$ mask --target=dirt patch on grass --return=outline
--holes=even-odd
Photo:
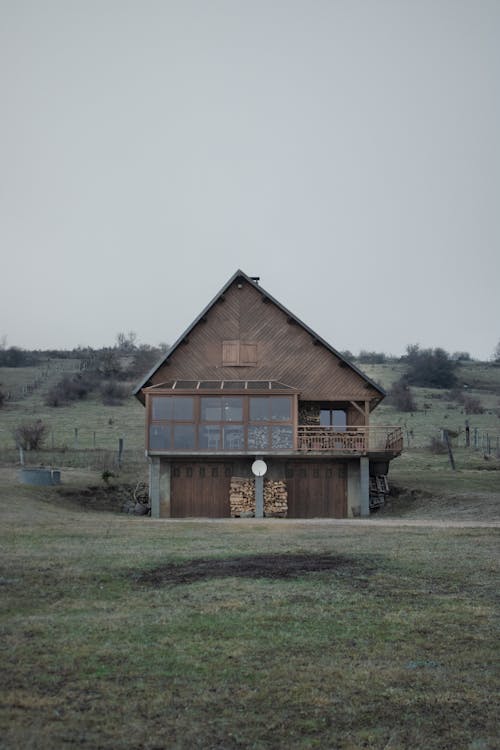
[[[128,484],[116,484],[111,485],[96,485],[83,488],[74,488],[62,487],[57,489],[58,496],[90,511],[125,512],[132,513],[136,502],[147,504],[147,491],[144,486],[139,487]]]
[[[318,555],[300,554],[277,554],[271,555],[242,556],[220,559],[204,558],[178,563],[167,564],[134,576],[136,582],[156,586],[188,583],[216,578],[239,577],[250,578],[287,579],[296,578],[306,574],[333,571],[365,576],[370,574],[373,568],[369,561],[358,561],[345,556],[322,554]]]

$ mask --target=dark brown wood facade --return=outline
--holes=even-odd
[[[258,288],[246,282],[235,280],[168,358],[166,363],[153,374],[147,385],[153,385],[172,380],[276,380],[300,390],[300,400],[360,402],[363,406],[366,400],[373,407],[381,398],[381,392],[320,342],[275,304]],[[255,349],[256,365],[224,366],[223,361],[225,342],[251,342]]]
[[[146,407],[146,442],[149,455],[170,466],[169,502],[164,505],[171,517],[226,517],[229,513],[229,487],[238,455],[249,461],[250,457],[263,456],[272,467],[274,456],[280,467],[278,479],[287,483],[289,517],[343,517],[354,513],[352,496],[359,492],[360,480],[353,468],[353,456],[366,459],[372,452],[389,459],[401,451],[398,431],[376,434],[370,427],[370,413],[385,395],[382,389],[373,382],[242,272],[237,272],[216,297],[167,353],[163,362],[148,375],[135,392]],[[252,416],[259,401],[265,404],[267,398],[269,404],[290,403],[290,410],[269,407],[269,416]],[[346,459],[351,463],[349,483]],[[343,422],[339,427],[335,420],[340,416]]]

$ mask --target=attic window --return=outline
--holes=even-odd
[[[232,367],[233,366],[257,366],[257,343],[237,340],[227,340],[222,342],[222,366]]]

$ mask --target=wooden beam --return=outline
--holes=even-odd
[[[356,402],[352,401],[348,402],[362,415],[365,416],[365,412]]]

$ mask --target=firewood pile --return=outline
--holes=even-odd
[[[255,480],[251,478],[232,477],[230,488],[230,507],[231,517],[238,518],[255,517]],[[287,495],[286,482],[281,480],[264,480],[264,513],[265,517],[286,517],[287,513]]]
[[[264,515],[267,517],[283,518],[287,516],[288,505],[287,502],[287,493],[286,482],[281,480],[264,480]]]

